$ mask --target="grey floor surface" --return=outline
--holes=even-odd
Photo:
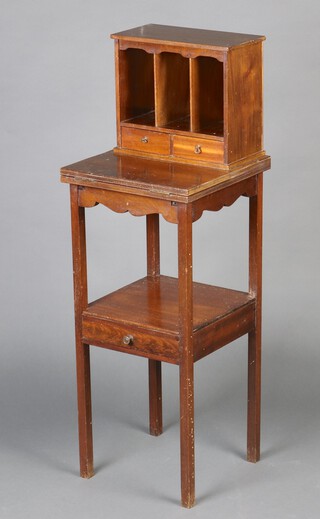
[[[196,365],[196,506],[191,510],[181,509],[179,502],[179,463],[178,372],[175,366],[164,366],[164,434],[156,439],[147,434],[147,368],[145,360],[96,349],[92,351],[95,462],[96,474],[90,481],[78,477],[78,463],[74,376],[73,363],[42,365],[41,372],[30,364],[1,372],[1,394],[7,396],[2,403],[1,433],[0,519],[57,518],[131,518],[152,517],[156,518],[201,517],[249,519],[257,518],[318,519],[320,507],[319,377],[317,367],[318,359],[303,359],[303,355],[291,355],[285,348],[279,355],[272,346],[264,355],[262,457],[258,465],[245,462],[246,408],[246,341],[242,339]],[[299,373],[308,371],[308,383]]]

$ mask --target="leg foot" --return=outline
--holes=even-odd
[[[194,412],[193,363],[188,368],[188,373],[183,365],[180,366],[180,434],[181,456],[181,497],[182,507],[190,508],[195,504],[195,468],[194,445]]]
[[[260,411],[261,389],[261,355],[260,342],[255,331],[254,331],[249,334],[248,376],[248,414],[247,437],[247,460],[254,463],[259,461],[260,457]]]
[[[163,432],[162,417],[162,392],[161,369],[161,362],[150,359],[149,360],[149,413],[150,435],[159,436]]]
[[[80,476],[84,478],[90,478],[94,475],[93,460],[93,449],[92,426],[91,397],[90,370],[90,359],[89,346],[79,342],[77,345],[77,375],[78,397],[78,417],[79,439],[80,471]]]

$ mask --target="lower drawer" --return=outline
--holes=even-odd
[[[94,318],[84,315],[82,322],[82,342],[93,345],[101,346],[106,348],[155,359],[173,363],[178,363],[179,357],[179,344],[178,337],[170,336],[166,334],[157,334],[146,331],[141,331],[131,327],[114,324],[102,319]]]
[[[174,156],[179,157],[199,160],[210,161],[218,163],[223,163],[224,159],[224,145],[223,141],[218,141],[206,139],[180,136],[174,136],[173,141],[173,152]]]
[[[133,150],[140,151],[148,153],[155,153],[163,155],[170,155],[170,134],[162,133],[154,131],[147,131],[134,128],[126,127],[122,127],[121,134],[122,138],[121,143],[121,147]]]

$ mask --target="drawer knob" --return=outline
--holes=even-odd
[[[122,340],[123,344],[128,345],[130,345],[133,341],[133,336],[131,335],[125,335]]]
[[[148,143],[148,138],[149,137],[145,136],[141,138],[141,142],[146,143]]]
[[[199,145],[195,145],[194,152],[194,153],[199,154],[202,152],[201,146]]]

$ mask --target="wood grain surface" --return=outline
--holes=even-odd
[[[270,169],[270,157],[266,156],[249,164],[240,164],[234,171],[228,172],[213,168],[203,167],[199,165],[175,164],[165,161],[153,160],[146,158],[127,156],[117,156],[112,150],[101,154],[61,168],[61,181],[66,183],[112,190],[123,193],[132,193],[141,197],[145,196],[164,200],[190,202],[216,191],[220,190],[246,178],[254,176],[262,171]]]
[[[253,41],[262,41],[266,37],[259,35],[245,34],[189,28],[155,24],[150,24],[112,34],[111,37],[115,39],[123,39],[129,41],[149,41],[157,43],[161,41],[168,43],[175,44],[183,43],[188,46],[207,47],[215,47],[225,49],[235,46],[250,43]]]

